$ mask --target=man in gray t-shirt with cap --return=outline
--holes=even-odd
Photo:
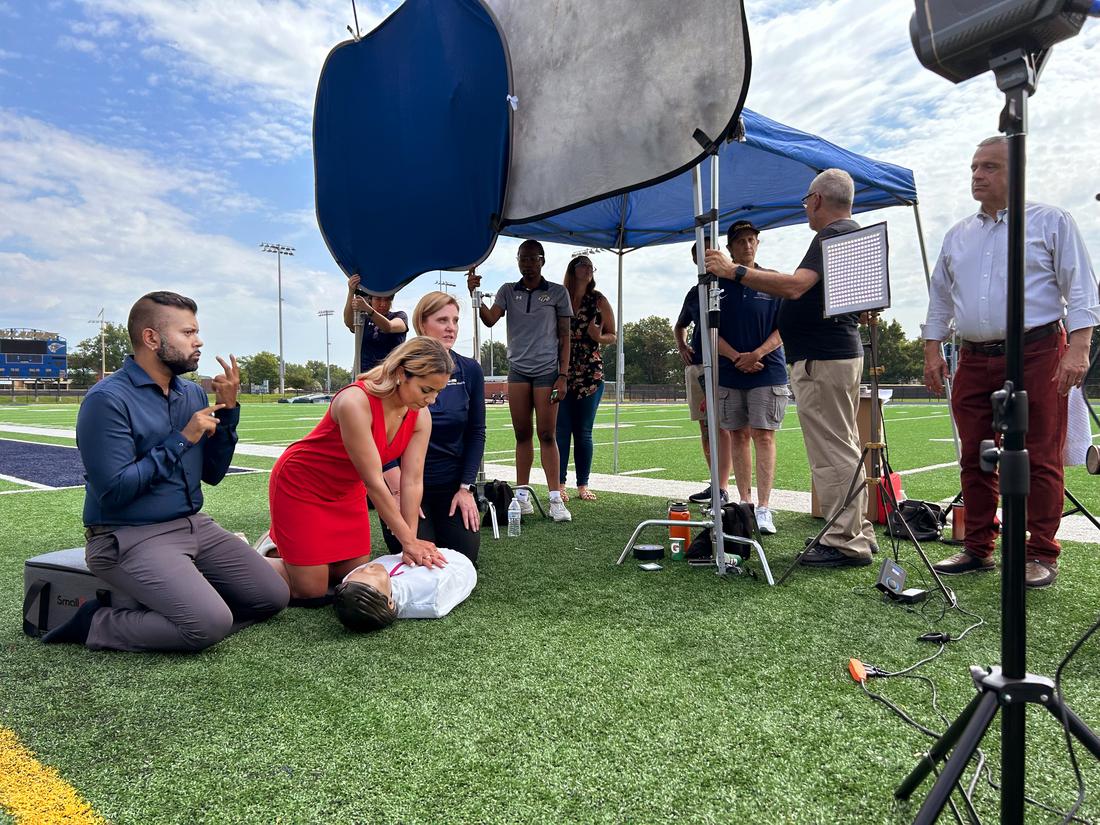
[[[540,442],[540,457],[549,490],[551,517],[556,521],[571,521],[571,515],[561,499],[559,476],[559,456],[556,441],[557,402],[565,396],[570,360],[570,318],[573,314],[570,298],[563,285],[548,282],[542,275],[544,252],[540,242],[528,240],[520,245],[517,257],[521,280],[501,286],[491,307],[481,306],[479,312],[482,322],[491,327],[507,314],[507,343],[510,368],[508,379],[508,399],[516,440],[517,485],[528,485],[533,458],[533,412]],[[523,489],[516,493],[523,513],[530,513],[534,510]],[[472,269],[468,275],[468,287],[471,293],[480,287],[481,279]]]

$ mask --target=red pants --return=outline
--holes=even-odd
[[[1056,562],[1061,548],[1055,537],[1063,510],[1064,486],[1063,455],[1067,424],[1067,397],[1058,394],[1053,378],[1066,348],[1065,333],[1060,332],[1024,346],[1024,388],[1028,391],[1029,423],[1025,441],[1030,461],[1030,491],[1027,503],[1027,525],[1030,535],[1026,545],[1026,559]],[[965,550],[984,559],[993,555],[996,534],[994,520],[999,494],[997,473],[985,473],[979,466],[980,441],[994,437],[990,394],[1002,388],[1005,380],[1005,357],[980,355],[961,350],[958,368],[953,386],[952,409],[961,441],[961,483],[965,508]]]

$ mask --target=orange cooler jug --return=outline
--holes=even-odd
[[[668,519],[673,520],[686,521],[690,520],[690,514],[688,506],[684,502],[670,501],[668,505]],[[681,540],[685,548],[691,543],[691,534],[690,527],[686,525],[682,526],[675,526],[669,525],[669,536],[670,540]]]

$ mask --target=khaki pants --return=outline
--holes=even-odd
[[[197,651],[213,645],[236,630],[276,614],[287,605],[290,590],[271,565],[237,537],[221,528],[203,513],[154,525],[122,526],[109,530],[90,528],[85,557],[90,570],[149,609],[108,608],[96,611],[85,646],[94,650],[155,651]]]
[[[791,378],[807,455],[821,510],[828,520],[843,503],[861,457],[856,421],[863,357],[838,360],[801,360],[792,365]],[[822,539],[822,543],[852,556],[871,557],[870,545],[875,538],[873,527],[865,518],[867,494],[861,470],[859,492]]]

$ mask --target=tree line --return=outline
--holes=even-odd
[[[623,340],[626,384],[673,385],[683,381],[682,364],[675,345],[672,326],[668,318],[651,316],[624,325]],[[880,381],[889,384],[909,383],[920,380],[923,374],[923,345],[919,338],[909,340],[897,319],[879,325],[879,359],[884,371]],[[100,338],[98,334],[82,340],[68,356],[69,376],[75,386],[86,387],[95,382],[100,370]],[[279,381],[278,357],[273,352],[264,351],[239,359],[242,375],[242,389],[247,392],[251,385],[261,385],[267,380],[270,391],[277,392]],[[303,364],[286,363],[284,379],[286,387],[303,392],[323,391],[326,385],[325,363],[317,360],[310,360]],[[116,371],[132,348],[124,325],[107,323],[104,330],[107,372]],[[481,363],[486,375],[506,376],[509,366],[505,343],[484,341],[481,345]],[[617,354],[615,345],[601,347],[607,381],[614,380]],[[334,391],[352,381],[351,372],[333,363],[331,367],[332,387]]]
[[[683,380],[683,365],[676,347],[672,325],[668,319],[660,316],[651,316],[624,324],[623,332],[624,378],[627,385],[649,384],[654,385],[680,384]],[[878,341],[879,364],[885,369],[879,381],[885,384],[901,384],[919,381],[923,376],[923,343],[919,338],[910,340],[897,320],[880,322]],[[601,347],[604,364],[605,380],[614,380],[616,373],[616,346]]]
[[[68,374],[74,387],[88,387],[97,380],[103,359],[100,336],[96,334],[81,341],[74,350],[68,353]],[[270,392],[279,392],[279,360],[276,354],[264,350],[253,355],[239,357],[242,391],[247,393],[253,385],[262,385],[266,380]],[[284,382],[288,389],[303,392],[323,391],[326,387],[326,364],[318,360],[309,360],[305,364],[285,363]],[[132,349],[126,328],[123,324],[106,323],[103,340],[107,373],[118,370]],[[333,363],[330,367],[333,391],[350,383],[352,379],[350,371]],[[197,381],[202,377],[194,373],[183,376]]]

